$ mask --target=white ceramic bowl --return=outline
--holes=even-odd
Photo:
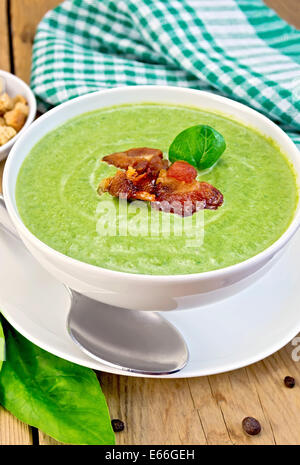
[[[14,97],[19,94],[24,96],[28,102],[29,108],[29,114],[25,123],[22,129],[10,140],[7,143],[0,147],[0,161],[6,157],[10,151],[12,147],[17,140],[25,131],[33,121],[36,115],[36,100],[34,95],[29,86],[23,81],[21,79],[10,73],[2,70],[0,70],[0,78],[4,78],[6,86],[5,92],[6,91],[10,97]]]
[[[247,107],[229,99],[205,92],[180,88],[159,86],[138,86],[119,88],[92,93],[67,102],[50,111],[40,118],[22,135],[14,146],[9,156],[5,167],[3,184],[5,201],[12,220],[25,244],[34,256],[46,269],[60,280],[77,291],[105,303],[137,310],[168,310],[193,308],[222,299],[235,293],[244,288],[257,279],[269,269],[300,225],[300,217],[299,204],[294,218],[289,227],[275,243],[254,257],[235,265],[222,269],[197,274],[161,276],[141,275],[112,271],[81,262],[54,250],[35,237],[23,223],[19,215],[15,199],[15,189],[18,172],[26,155],[41,137],[70,118],[85,112],[117,104],[144,102],[159,102],[189,105],[223,112],[257,129],[264,134],[273,138],[287,155],[292,163],[299,178],[300,174],[300,156],[296,147],[286,134],[267,118]]]

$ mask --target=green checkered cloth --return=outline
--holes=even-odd
[[[55,9],[47,13],[38,27],[34,43],[31,86],[44,109],[83,94],[110,87],[139,84],[180,86],[211,91],[234,99],[247,104],[267,115],[287,131],[296,143],[300,144],[300,32],[281,19],[260,0],[66,0]]]

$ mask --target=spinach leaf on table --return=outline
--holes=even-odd
[[[3,364],[0,374],[0,404],[22,421],[39,429],[59,441],[71,444],[102,444],[107,445],[114,444],[114,434],[112,430],[109,414],[105,399],[95,373],[91,370],[61,359],[36,346],[21,335],[3,320],[6,345],[6,360]]]

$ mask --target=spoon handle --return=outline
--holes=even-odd
[[[0,194],[0,225],[3,229],[11,234],[16,238],[20,239],[20,238],[17,231],[12,222],[7,211],[4,198],[2,194]]]

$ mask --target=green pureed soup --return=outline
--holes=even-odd
[[[17,206],[25,225],[41,240],[53,248],[69,256],[88,263],[113,270],[133,273],[152,274],[186,274],[214,270],[238,263],[259,253],[276,241],[288,227],[294,215],[298,197],[295,175],[288,161],[273,142],[260,134],[225,116],[194,108],[161,104],[138,104],[111,107],[80,115],[49,133],[38,142],[25,159],[19,174],[16,189]],[[224,194],[224,204],[217,210],[203,210],[190,217],[181,218],[177,215],[154,210],[144,201],[141,206],[116,199],[106,193],[100,197],[96,192],[100,180],[116,173],[116,168],[101,161],[103,156],[115,152],[143,146],[161,149],[166,157],[173,138],[185,128],[197,124],[204,124],[213,127],[225,137],[227,147],[217,164],[208,171],[199,172],[198,180],[209,182]],[[121,221],[126,213],[128,206],[126,231]]]

